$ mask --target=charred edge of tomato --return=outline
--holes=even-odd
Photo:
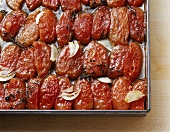
[[[0,14],[1,12],[4,16],[5,15],[9,12],[5,10],[0,10]]]

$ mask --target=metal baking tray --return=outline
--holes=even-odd
[[[139,78],[143,78],[146,77],[147,79],[147,88],[146,105],[146,109],[144,110],[27,110],[29,109],[21,110],[0,110],[0,114],[34,114],[49,115],[47,114],[56,115],[102,115],[123,116],[146,116],[149,111],[150,111],[151,107],[151,92],[150,69],[150,23],[149,4],[149,0],[144,0],[144,3],[142,7],[141,8],[143,9],[144,13],[145,33],[145,37],[144,41],[141,45],[141,47],[143,51],[144,58],[143,62],[143,66],[141,74]],[[0,0],[0,10],[4,10],[4,8],[7,9],[1,4],[6,1],[4,0]],[[27,12],[28,12],[28,9],[26,9],[24,4],[23,10]],[[56,15],[58,15],[58,12],[56,12]]]

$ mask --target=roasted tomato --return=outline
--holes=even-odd
[[[114,47],[112,52],[110,53],[109,60],[109,66],[108,70],[107,75],[109,78],[114,79],[116,78],[124,75],[124,65],[126,65],[125,60],[126,57],[128,52],[128,45],[118,45]]]
[[[80,75],[82,73],[83,65],[83,53],[82,48],[79,48],[78,52],[72,57],[70,57],[70,49],[68,44],[67,46],[66,46],[62,49],[58,55],[56,62],[56,71],[57,75],[63,75],[67,74],[68,75],[70,79],[77,79]]]
[[[93,14],[93,23],[92,27],[91,38],[92,38],[97,40],[101,38],[105,38],[106,37],[109,30],[110,22],[110,15],[109,8],[106,6],[101,6],[97,8]]]
[[[125,5],[125,1],[127,0],[107,0],[107,5],[112,8],[121,7]]]
[[[89,43],[91,35],[92,27],[92,22],[93,18],[91,13],[79,13],[79,15],[78,13],[74,22],[74,34],[75,40],[76,38],[79,42],[80,41],[81,44],[87,45]]]
[[[58,78],[53,74],[51,74],[47,76],[43,81],[42,85],[40,89],[39,96],[39,109],[47,109],[45,110],[51,109],[53,105],[57,95],[59,86],[58,82]]]
[[[2,52],[1,51],[0,66],[8,68],[13,68],[11,69],[16,70],[16,66],[19,58],[21,54],[21,51],[19,47],[18,48],[15,44],[11,44],[7,46],[6,46]]]
[[[60,19],[57,23],[56,29],[57,39],[59,46],[61,46],[61,47],[67,44],[68,44],[68,42],[72,40],[73,34],[73,25],[74,23],[73,14],[68,10],[64,12],[63,13]]]
[[[120,77],[115,80],[112,85],[112,93],[111,91],[112,95],[111,95],[112,97],[113,109],[118,110],[128,110],[129,108],[129,103],[127,103],[125,102],[125,98],[128,92],[132,90],[131,81],[130,79],[124,76],[122,77]]]
[[[59,78],[58,76],[59,84],[59,92],[56,99],[54,104],[54,108],[57,110],[71,110],[73,102],[73,100],[66,100],[61,96],[62,92],[62,90],[65,90],[71,87],[71,84],[69,78],[66,76],[60,76]]]
[[[134,6],[141,6],[143,4],[144,0],[127,0],[129,4],[129,5]]]
[[[14,40],[13,39],[16,35],[21,27],[24,25],[26,18],[27,14],[26,16],[26,13],[21,10],[15,10],[17,11],[12,11],[5,17],[1,23],[0,28],[0,34],[3,40],[8,41]]]
[[[95,41],[91,41],[85,48],[84,57],[84,62],[83,66],[85,73],[93,77],[97,77],[106,75],[108,67],[108,53],[106,49],[103,45],[100,44]]]
[[[38,78],[33,78],[28,81],[28,85],[26,89],[26,101],[27,99],[26,108],[29,109],[38,109],[39,96],[39,92],[42,84],[42,79]]]
[[[134,40],[140,43],[144,41],[144,13],[140,8],[136,7],[133,7],[128,10],[128,14],[130,26],[130,37]]]
[[[51,9],[56,11],[59,7],[60,5],[60,0],[42,0],[42,5],[45,7],[51,8]]]
[[[48,74],[50,70],[52,65],[52,61],[50,60],[51,52],[50,46],[45,43],[46,42],[39,41],[35,41],[33,42],[34,50],[34,61],[36,69],[37,72],[39,77],[41,78]]]
[[[48,9],[49,8],[44,8],[42,12],[43,12],[43,15],[40,17],[38,25],[40,34],[40,40],[45,42],[47,43],[51,43],[55,42],[56,38],[56,29],[57,17],[56,19],[55,15],[52,10]]]
[[[31,9],[31,11],[35,9],[41,5],[42,0],[26,0],[26,4],[29,9],[30,11]]]
[[[27,49],[22,51],[21,56],[20,56],[17,64],[17,68],[16,75],[18,78],[22,78],[23,80],[27,80],[32,78],[36,76],[36,69],[34,63],[34,48],[29,48]]]
[[[8,107],[8,102],[6,102],[5,97],[5,89],[2,83],[0,83],[0,109],[7,109]]]
[[[127,40],[129,35],[129,24],[128,17],[127,8],[125,7],[121,7],[119,8],[112,8],[111,13],[111,20],[109,34],[109,39],[113,45],[123,44],[127,44]]]
[[[106,0],[89,0],[90,6],[92,8],[102,5],[106,5],[106,3],[107,5]]]
[[[75,12],[76,12],[80,11],[82,7],[81,8],[81,4],[80,0],[71,0],[73,1],[67,0],[60,0],[61,4],[61,7],[63,11],[69,10]]]
[[[12,78],[9,82],[9,83],[6,84],[5,97],[6,102],[8,102],[8,108],[11,109],[25,109],[26,99],[26,84],[20,79],[16,78]]]
[[[16,37],[16,43],[21,46],[23,47],[27,47],[31,45],[33,42],[34,41],[38,39],[39,37],[39,32],[38,25],[36,23],[36,17],[39,12],[37,9],[36,11],[29,15],[26,20],[25,23],[25,24],[20,30]]]
[[[93,108],[93,96],[90,82],[87,79],[83,78],[79,78],[74,84],[74,89],[78,89],[77,90],[81,89],[81,90],[77,98],[75,98],[73,102],[73,106],[75,110],[92,110]]]
[[[133,90],[141,91],[142,93],[146,95],[147,91],[147,81],[145,77],[144,79],[138,80],[135,82],[134,83],[132,86]],[[134,110],[144,110],[145,108],[145,102],[146,96],[145,96],[140,99],[136,101],[131,102],[129,108],[129,109]]]
[[[139,44],[135,42],[131,42],[129,45],[128,53],[125,59],[125,63],[126,65],[124,67],[124,75],[128,77],[133,81],[140,75],[142,67],[143,59],[143,55],[142,50]]]
[[[89,5],[90,0],[81,0],[81,4],[82,3],[87,6]]]
[[[12,9],[15,10],[20,10],[22,6],[22,3],[25,1],[23,0],[6,0],[7,5]]]
[[[6,11],[0,11],[0,24],[2,20],[3,20],[4,16],[6,13]]]
[[[92,82],[92,86],[91,86],[92,88],[94,100],[94,109],[99,110],[111,110],[112,108],[112,101],[111,94],[111,90],[109,86],[109,84],[103,83],[97,80],[95,80]]]

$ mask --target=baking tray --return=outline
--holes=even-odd
[[[150,71],[150,25],[149,0],[144,0],[144,3],[142,7],[141,7],[144,11],[144,22],[146,26],[145,27],[145,37],[144,41],[141,45],[141,47],[143,51],[144,58],[143,62],[143,66],[141,74],[139,78],[143,78],[146,77],[147,79],[147,90],[146,105],[146,109],[144,110],[27,110],[29,109],[21,110],[0,110],[0,114],[13,114],[31,114],[40,115],[38,114],[45,115],[82,115],[102,115],[107,116],[105,115],[120,116],[146,116],[149,111],[150,111],[151,107],[151,90]],[[0,10],[4,10],[4,7],[2,6],[2,2],[5,2],[5,0],[0,0]],[[25,6],[23,7],[26,12],[28,12],[28,10]],[[56,14],[57,16],[59,12],[56,12]]]

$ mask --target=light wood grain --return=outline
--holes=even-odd
[[[60,117],[56,116],[40,116],[42,115],[36,116],[0,116],[0,131],[44,131],[48,132],[49,131],[118,131],[145,131],[170,131],[170,71],[170,0],[150,0],[150,12],[151,48],[151,86],[152,90],[151,102],[152,103],[151,110],[148,115],[144,118],[138,117],[98,117],[82,116],[84,117],[78,116],[68,117],[64,116]]]

